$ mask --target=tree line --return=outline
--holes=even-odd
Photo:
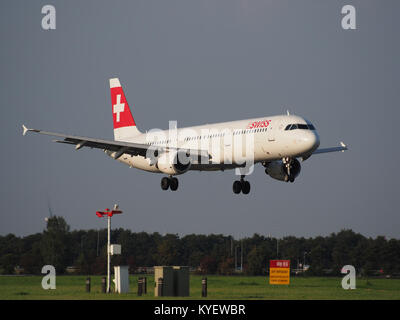
[[[262,275],[268,273],[270,259],[287,259],[291,261],[291,269],[304,270],[303,266],[308,265],[306,275],[339,275],[343,265],[354,265],[358,274],[365,275],[383,274],[388,275],[400,275],[400,240],[394,239],[388,240],[384,237],[368,238],[351,230],[345,230],[323,237],[308,238],[289,236],[279,239],[256,234],[236,241],[232,236],[211,234],[207,235],[192,234],[179,237],[178,235],[140,232],[136,233],[120,228],[111,230],[111,242],[122,245],[122,255],[112,256],[112,265],[128,265],[132,273],[143,267],[151,267],[157,265],[183,265],[192,267],[197,272],[207,274],[221,274],[228,275],[236,273],[239,269],[244,273],[250,275]],[[54,265],[59,275],[65,273],[67,267],[74,266],[79,274],[106,274],[107,230],[71,230],[63,217],[53,216],[48,218],[46,228],[43,232],[23,237],[18,237],[12,234],[0,236],[0,274],[12,274],[18,272],[29,274],[40,274],[43,265]]]

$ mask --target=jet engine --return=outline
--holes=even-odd
[[[162,172],[169,175],[178,175],[184,173],[190,169],[191,165],[190,157],[183,151],[168,151],[170,152],[165,152],[157,159],[156,167]]]
[[[290,162],[285,164],[282,160],[274,161],[270,162],[265,165],[266,169],[265,170],[266,174],[277,180],[288,182],[289,181],[293,182],[295,178],[300,174],[301,168],[300,162],[296,159],[291,159]]]

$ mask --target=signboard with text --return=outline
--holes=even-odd
[[[270,284],[287,285],[290,283],[290,260],[270,260],[270,264],[269,281]]]

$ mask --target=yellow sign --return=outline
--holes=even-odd
[[[270,264],[269,283],[272,284],[286,285],[290,284],[290,260],[270,260]]]

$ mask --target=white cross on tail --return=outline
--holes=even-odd
[[[116,122],[120,122],[120,113],[123,112],[124,112],[124,103],[121,103],[121,96],[119,93],[117,96],[117,100],[115,105],[113,105],[113,113],[116,113]]]

